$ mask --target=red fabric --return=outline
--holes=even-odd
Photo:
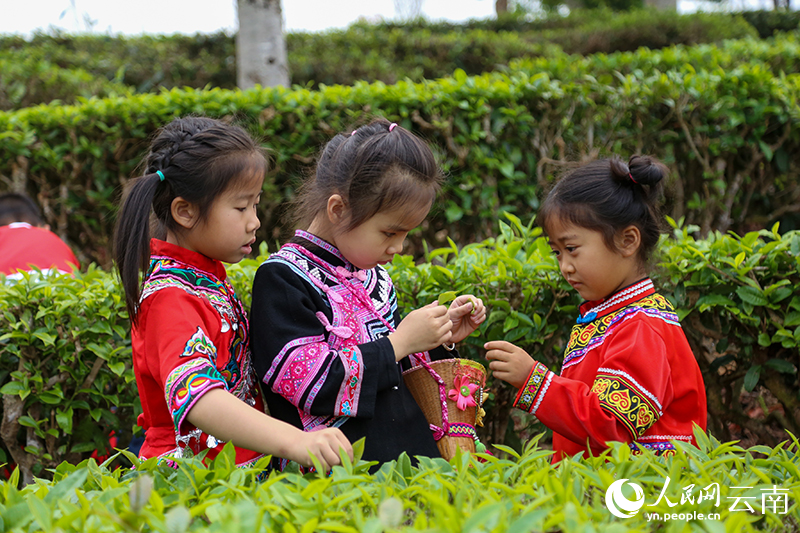
[[[66,273],[72,272],[74,267],[79,269],[79,263],[72,251],[59,237],[47,229],[36,227],[26,223],[16,223],[0,227],[0,273],[8,275],[15,273],[19,270],[27,271],[36,266],[41,270],[46,270],[52,267]]]
[[[707,414],[705,389],[701,373],[681,327],[669,319],[673,309],[664,298],[650,290],[609,309],[589,324],[574,326],[565,355],[565,366],[559,376],[545,369],[540,371],[543,377],[528,405],[541,422],[553,430],[554,462],[589,450],[594,456],[605,450],[609,441],[649,444],[677,440],[694,443],[693,426],[696,422],[705,431]],[[577,357],[584,342],[591,338],[596,341],[595,347]],[[603,336],[597,333],[602,317],[608,317],[607,323],[611,325]],[[650,314],[639,309],[638,305],[655,301],[662,310],[650,307]],[[519,403],[524,391],[524,386],[515,403]]]
[[[143,411],[137,423],[145,429],[145,441],[139,454],[143,458],[175,455],[177,451],[176,438],[183,438],[195,454],[207,449],[208,435],[204,433],[190,439],[186,437],[195,429],[185,418],[192,405],[206,392],[214,388],[224,388],[234,393],[244,401],[253,402],[256,409],[264,411],[263,397],[251,376],[249,345],[242,361],[232,360],[231,347],[235,340],[236,331],[247,331],[246,317],[242,316],[243,323],[225,325],[223,316],[205,295],[217,296],[224,302],[217,292],[207,288],[220,284],[228,288],[225,269],[221,262],[167,243],[153,239],[150,252],[154,259],[170,258],[160,271],[158,283],[145,286],[137,324],[132,330],[133,363]],[[176,433],[173,413],[175,406],[168,403],[168,381],[173,372],[194,360],[219,379],[210,381],[198,392],[180,417],[180,432]],[[217,350],[212,356],[198,351],[187,351],[191,340],[196,336],[199,327]],[[239,465],[255,461],[263,455],[247,449],[236,448],[236,461]],[[190,275],[197,274],[204,285],[192,287]],[[213,458],[222,449],[221,445],[209,451],[208,458]],[[153,282],[152,266],[147,282]]]

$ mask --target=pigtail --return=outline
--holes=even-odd
[[[153,173],[138,178],[130,188],[119,211],[114,236],[114,257],[125,296],[125,303],[131,322],[136,324],[141,288],[139,273],[149,268],[150,246],[150,213],[156,191],[163,181],[158,173]]]

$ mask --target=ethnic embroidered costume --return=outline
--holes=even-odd
[[[261,265],[255,277],[251,312],[253,364],[264,385],[264,393],[271,415],[306,431],[324,427],[340,427],[351,443],[365,436],[364,460],[392,461],[404,450],[410,455],[439,456],[438,451],[424,416],[403,382],[391,343],[386,337],[400,320],[394,286],[385,269],[379,266],[369,270],[358,270],[346,260],[336,248],[307,232],[298,231],[293,239]],[[443,358],[455,356],[441,347],[425,357]]]
[[[661,455],[674,453],[673,439],[694,443],[693,424],[706,428],[706,396],[701,373],[672,306],[666,298],[655,292],[651,279],[645,279],[616,293],[603,301],[587,302],[581,306],[581,317],[573,328],[566,349],[560,377],[541,363],[536,363],[526,383],[518,392],[514,405],[535,415],[553,431],[554,460],[574,455],[588,448],[595,455],[605,449],[608,441],[628,442],[635,454],[645,447]]]
[[[151,243],[151,263],[143,286],[138,325],[132,328],[133,362],[143,410],[138,422],[146,431],[140,457],[182,457],[187,446],[194,455],[210,447],[208,458],[213,458],[222,447],[222,442],[192,426],[186,419],[188,412],[205,393],[215,388],[223,388],[250,405],[263,411],[263,400],[253,374],[248,345],[248,321],[241,304],[227,280],[223,263],[154,238]],[[249,450],[236,448],[236,461],[238,465],[250,464],[261,458],[261,454]]]

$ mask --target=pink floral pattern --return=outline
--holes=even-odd
[[[477,405],[477,404],[473,396],[480,386],[477,384],[470,383],[468,376],[461,376],[454,379],[454,389],[451,389],[448,393],[448,398],[451,400],[456,402],[457,408],[463,411],[468,407]]]

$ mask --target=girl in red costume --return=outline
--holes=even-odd
[[[516,346],[504,341],[488,341],[485,346],[493,375],[519,389],[514,406],[531,413],[553,431],[554,461],[588,451],[594,456],[606,449],[609,441],[627,442],[635,454],[646,447],[659,455],[674,455],[674,440],[694,443],[693,430],[695,425],[706,428],[707,409],[703,378],[671,303],[656,291],[647,273],[647,259],[659,240],[659,218],[656,204],[667,169],[653,158],[634,155],[627,164],[619,159],[598,160],[567,173],[548,195],[537,218],[548,237],[562,274],[585,301],[567,344],[560,376]]]
[[[340,448],[352,457],[352,447],[338,428],[307,433],[265,414],[263,397],[252,369],[248,318],[226,275],[224,263],[236,263],[251,252],[260,223],[256,213],[268,164],[258,144],[242,129],[205,117],[176,118],[157,134],[144,161],[144,175],[133,182],[121,208],[115,236],[115,256],[132,324],[133,364],[143,411],[138,422],[145,430],[145,440],[139,455],[144,459],[157,457],[171,463],[171,459],[205,451],[211,460],[228,440],[236,446],[236,465],[250,466],[268,453],[312,465],[310,455],[316,456],[325,468],[339,463]],[[151,213],[158,224],[157,238],[149,238]],[[145,274],[140,284],[140,270]]]

